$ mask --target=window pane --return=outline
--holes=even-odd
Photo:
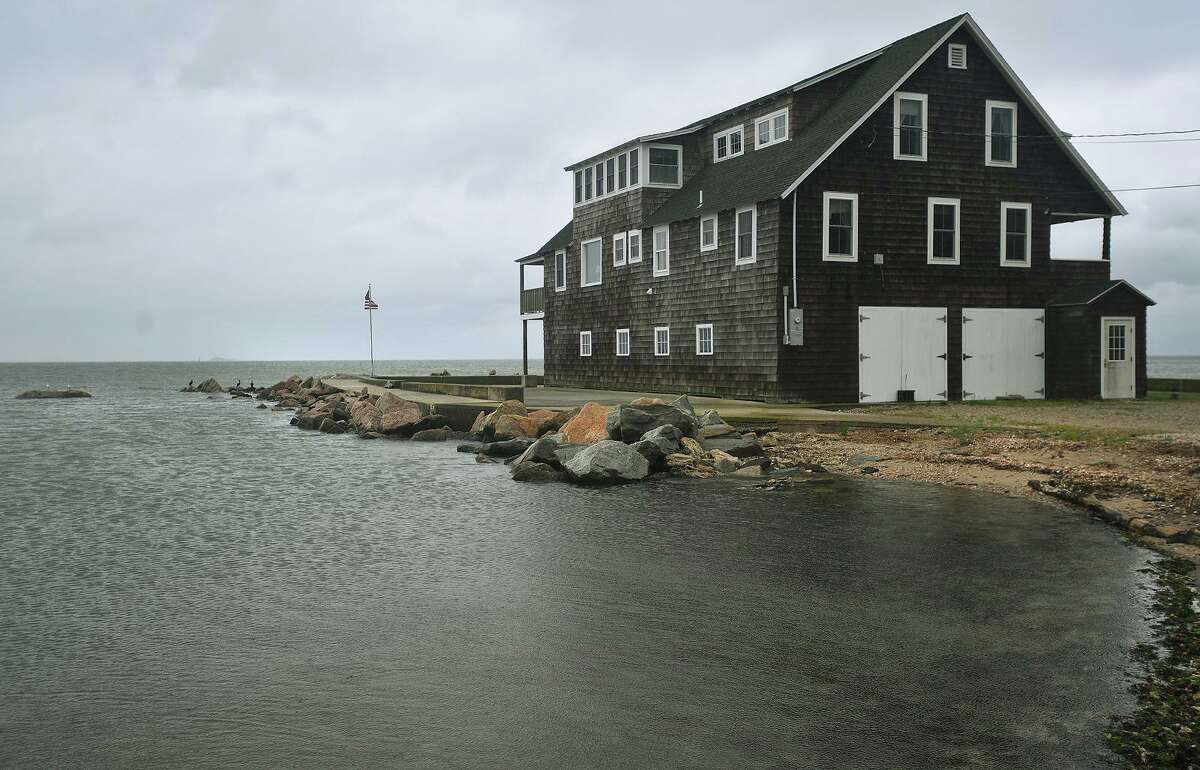
[[[623,238],[614,239],[614,261],[617,263],[623,263],[625,260],[625,243]]]
[[[899,103],[900,123],[900,155],[920,156],[922,152],[923,109],[921,101],[906,99],[901,99]]]
[[[611,194],[615,189],[615,159],[608,159],[606,162],[606,188]]]
[[[782,115],[777,115],[774,119],[774,139],[781,139],[785,136],[786,130],[786,114]]]
[[[584,194],[585,200],[590,200],[592,197],[592,170],[590,167],[584,170]]]
[[[1006,259],[1012,261],[1025,262],[1025,238],[1024,234],[1009,233],[1006,237]]]
[[[714,242],[715,228],[715,220],[711,219],[705,219],[701,221],[701,242],[703,246],[709,246]]]
[[[831,199],[829,202],[829,209],[830,225],[840,227],[850,227],[852,223],[852,213],[853,201],[845,199]]]
[[[730,154],[739,154],[742,150],[742,133],[740,130],[729,135],[729,140]]]
[[[618,189],[624,189],[627,185],[627,159],[626,154],[622,154],[617,158],[618,174]]]
[[[576,171],[574,174],[574,195],[575,203],[578,203],[582,201],[582,172]]]
[[[718,137],[716,144],[716,155],[718,159],[723,158],[728,154],[728,141],[726,137]]]
[[[649,153],[649,183],[677,184],[679,180],[679,150],[660,148],[650,148]]]
[[[758,144],[767,144],[770,140],[770,125],[768,121],[763,121],[757,125],[758,135]]]
[[[639,152],[636,148],[629,151],[630,177],[630,184],[635,185],[639,183]]]
[[[601,196],[605,193],[603,173],[604,175],[603,164],[596,164],[595,169],[595,176],[596,196]]]
[[[582,266],[584,282],[588,284],[597,283],[601,280],[601,241],[594,241],[584,245],[583,262]]]
[[[947,259],[951,260],[955,258],[955,244],[956,240],[955,225],[955,206],[947,204],[935,204],[933,208],[933,223],[932,256],[936,259]]]
[[[991,112],[992,129],[991,140],[991,159],[996,162],[1008,163],[1012,161],[1013,113],[1011,109],[999,107],[992,107]]]
[[[636,232],[631,232],[628,236],[628,255],[629,261],[640,261],[641,257],[640,252],[640,233]]]

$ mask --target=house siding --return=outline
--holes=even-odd
[[[968,44],[969,70],[947,68],[947,44],[941,45],[898,89],[928,95],[928,159],[924,162],[893,159],[893,101],[889,98],[796,190],[797,304],[805,310],[804,346],[781,351],[778,394],[788,399],[834,402],[858,401],[858,306],[940,306],[948,309],[948,397],[961,398],[961,308],[966,307],[1041,308],[1070,283],[1108,279],[1110,264],[1106,261],[1052,261],[1050,239],[1051,211],[1107,211],[1106,203],[1093,192],[1089,183],[990,62],[965,29],[949,40]],[[858,263],[822,261],[823,193],[829,190],[859,195]],[[1019,142],[1017,168],[990,167],[984,163],[985,100],[1019,102],[1018,125]],[[927,198],[960,198],[960,265],[927,264]],[[1032,255],[1030,268],[1000,266],[1000,203],[1004,201],[1032,203]],[[884,265],[875,266],[872,255],[884,254]],[[783,271],[784,280],[791,280],[790,264]]]

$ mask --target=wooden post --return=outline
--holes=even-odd
[[[528,320],[522,319],[522,326],[523,358],[523,377],[528,377],[529,373],[528,360],[528,335],[527,331],[528,327]]]
[[[1102,260],[1107,261],[1111,261],[1111,217],[1104,217],[1103,222],[1102,249]]]

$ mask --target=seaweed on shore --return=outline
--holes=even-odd
[[[1130,688],[1138,701],[1132,714],[1113,717],[1105,737],[1109,748],[1120,758],[1126,768],[1159,768],[1200,769],[1200,614],[1197,610],[1197,593],[1188,576],[1195,566],[1183,560],[1163,559],[1151,565],[1155,585],[1151,607],[1154,613],[1153,642],[1137,645],[1131,653],[1139,678]]]

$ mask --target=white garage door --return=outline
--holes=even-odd
[[[1045,398],[1044,342],[1045,336],[1044,310],[1038,309],[987,308],[963,308],[963,400],[988,400],[1004,396],[1019,396],[1029,399]]]
[[[903,307],[875,307],[861,306],[859,312],[860,402],[866,403],[895,401],[899,390],[913,390],[917,401],[947,400],[947,310],[943,308]]]

